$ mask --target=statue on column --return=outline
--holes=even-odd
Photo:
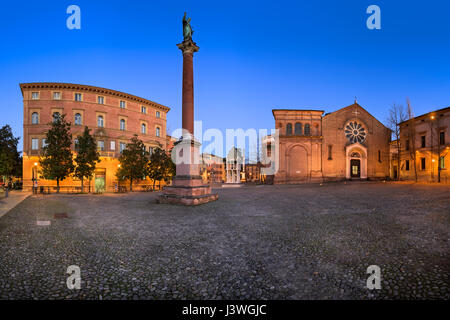
[[[183,22],[183,33],[184,41],[188,41],[193,39],[192,38],[193,31],[190,25],[190,22],[191,18],[186,19],[186,12],[184,13]]]

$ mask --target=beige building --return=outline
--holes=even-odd
[[[359,105],[356,103],[331,113],[323,115],[324,111],[320,110],[300,110],[278,109],[273,110],[276,128],[279,129],[279,168],[274,177],[274,183],[284,183],[317,182],[334,180],[357,179],[384,179],[389,177],[389,168],[390,162],[389,145],[391,138],[390,130]]]
[[[444,183],[450,183],[450,176],[448,172],[450,164],[449,158],[450,146],[450,137],[449,133],[450,121],[450,107],[439,109],[400,123],[400,139],[401,143],[400,152],[400,180],[414,180],[417,173],[417,181],[438,182],[440,175],[440,181]]]

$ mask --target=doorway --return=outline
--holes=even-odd
[[[351,174],[351,178],[360,178],[361,176],[360,164],[360,160],[358,159],[351,159],[350,162]]]
[[[105,191],[106,183],[106,169],[99,169],[95,170],[95,192],[98,193],[102,193]]]

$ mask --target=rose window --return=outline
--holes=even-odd
[[[355,121],[348,123],[345,127],[345,135],[350,142],[353,143],[357,143],[355,142],[361,143],[365,141],[366,137],[366,132],[363,126]]]

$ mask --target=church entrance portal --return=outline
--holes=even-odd
[[[358,159],[353,159],[349,160],[351,161],[350,165],[351,171],[351,178],[360,178],[361,176],[360,164],[360,160]]]

